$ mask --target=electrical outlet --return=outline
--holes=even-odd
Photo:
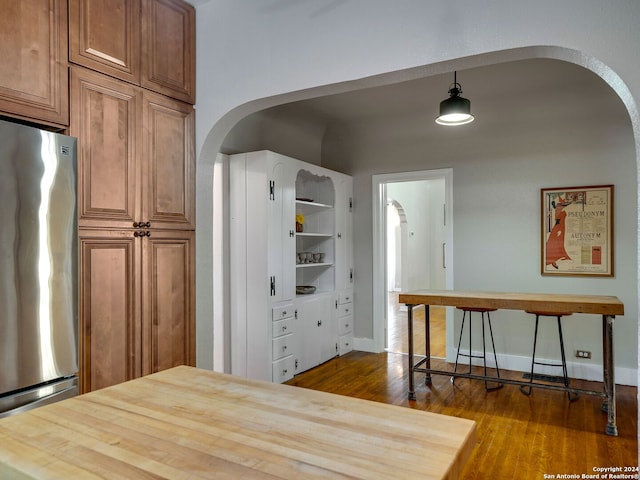
[[[577,350],[576,353],[576,357],[581,358],[590,359],[591,357],[591,352],[582,350]]]

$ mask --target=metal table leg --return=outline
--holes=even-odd
[[[425,365],[427,370],[431,370],[431,360],[430,337],[430,309],[429,305],[424,305],[425,311],[425,343],[426,341],[425,350],[426,358]],[[427,373],[425,379],[425,385],[430,385],[432,381],[430,373]]]
[[[606,434],[614,436],[618,435],[616,420],[615,382],[614,369],[613,329],[614,325],[614,316],[610,315],[603,315],[603,376],[606,399],[602,409],[608,413],[608,421],[606,429]]]
[[[408,320],[408,358],[409,368],[408,372],[409,378],[409,389],[408,396],[409,400],[416,400],[414,382],[414,356],[413,333],[413,309],[414,305],[407,304],[408,314],[407,316]]]

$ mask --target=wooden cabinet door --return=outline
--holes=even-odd
[[[71,113],[70,134],[78,138],[78,198],[79,226],[105,226],[123,228],[131,228],[137,219],[136,181],[138,164],[139,90],[131,85],[78,67],[71,67]]]
[[[80,297],[80,330],[79,346],[81,363],[80,380],[80,389],[82,393],[120,383],[141,375],[140,341],[141,337],[139,292],[140,286],[140,276],[136,266],[139,262],[141,240],[133,236],[131,232],[114,232],[90,230],[80,230],[80,279],[79,283]]]
[[[195,104],[195,8],[188,3],[180,0],[142,0],[141,29],[141,86],[191,104]]]
[[[140,0],[69,0],[69,61],[138,85],[140,81]]]
[[[0,71],[0,111],[41,122],[68,125],[69,121],[68,96],[67,45],[67,0],[1,0],[0,30],[2,37],[0,44],[0,56],[3,60],[3,65]]]
[[[142,238],[143,252],[143,268],[142,275],[144,279],[143,294],[143,374],[152,373],[179,365],[195,365],[195,294],[194,290],[195,276],[195,233],[191,231],[168,231],[164,232],[150,231],[150,237]]]
[[[142,209],[141,218],[144,223],[149,222],[152,228],[177,229],[195,229],[195,164],[194,125],[195,113],[192,106],[145,90],[143,97],[142,185]]]

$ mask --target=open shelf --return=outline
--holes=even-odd
[[[297,232],[295,237],[310,237],[329,238],[333,236],[333,235],[329,233],[322,233],[302,232]]]
[[[306,216],[315,213],[332,209],[333,205],[326,204],[306,201],[296,200],[296,212],[301,213]]]
[[[325,262],[323,263],[312,263],[300,264],[296,264],[296,268],[302,268],[321,267],[328,267],[333,265],[334,264],[329,262]]]

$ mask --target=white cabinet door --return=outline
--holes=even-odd
[[[295,280],[293,274],[295,270],[295,188],[294,181],[291,175],[291,167],[282,159],[272,155],[269,159],[269,194],[267,212],[267,218],[268,240],[267,251],[262,253],[268,255],[268,264],[271,301],[276,302],[293,299],[295,292]]]
[[[336,350],[337,336],[335,318],[333,314],[333,295],[313,295],[298,301],[298,320],[303,332],[300,359],[300,372],[314,367],[336,356]]]
[[[353,288],[353,264],[352,205],[352,181],[351,177],[340,176],[335,179],[336,189],[336,203],[335,207],[336,221],[336,257],[335,261],[336,285],[335,290],[339,292]]]

